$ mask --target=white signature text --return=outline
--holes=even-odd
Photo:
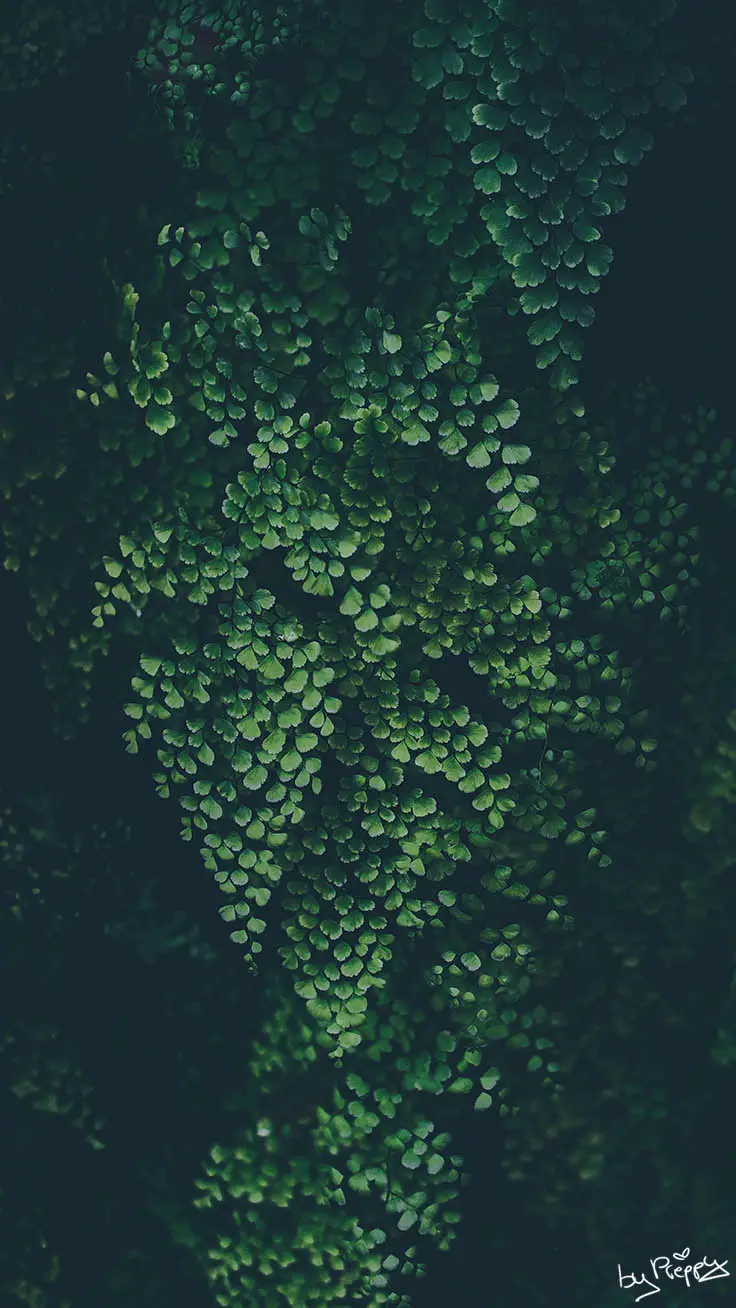
[[[632,1273],[623,1273],[618,1263],[619,1287],[627,1289],[643,1286],[650,1287],[636,1297],[635,1302],[660,1292],[660,1272],[666,1275],[670,1281],[675,1279],[682,1280],[690,1287],[690,1274],[696,1282],[701,1283],[730,1276],[730,1272],[726,1270],[727,1259],[719,1261],[705,1258],[693,1264],[687,1261],[690,1257],[690,1251],[688,1247],[679,1253],[673,1253],[672,1258],[661,1256],[649,1260],[651,1275],[643,1274],[639,1277]]]

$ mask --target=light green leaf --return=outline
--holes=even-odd
[[[517,473],[514,478],[514,488],[520,494],[527,493],[538,488],[540,484],[540,479],[535,475],[527,473]]]
[[[255,790],[260,788],[268,778],[268,773],[265,767],[258,765],[248,771],[243,777],[243,784],[249,788]]]
[[[515,399],[509,398],[500,406],[494,410],[494,415],[497,421],[502,428],[507,429],[514,425],[518,420],[520,412],[519,405]]]
[[[504,464],[522,464],[527,462],[531,456],[531,448],[522,444],[507,444],[502,447],[501,457]]]
[[[336,514],[320,509],[312,509],[309,515],[310,525],[316,530],[334,530],[339,524],[339,519]]]
[[[342,1030],[338,1037],[338,1041],[339,1045],[345,1048],[356,1048],[362,1043],[362,1039],[359,1033],[351,1030]]]
[[[350,587],[346,593],[340,605],[339,611],[343,614],[349,616],[353,616],[359,613],[364,607],[364,602],[358,590],[354,587]]]
[[[510,525],[515,527],[527,525],[535,519],[537,515],[536,509],[531,505],[521,503],[514,511],[509,519]]]
[[[332,1015],[332,1011],[329,1004],[325,1000],[319,999],[309,999],[306,1004],[307,1009],[310,1014],[319,1021],[328,1021]]]
[[[488,377],[477,383],[482,399],[486,401],[492,401],[497,395],[499,391],[499,385],[495,377]]]
[[[472,448],[466,456],[465,460],[467,465],[474,468],[486,467],[490,464],[491,458],[486,446],[481,442]]]
[[[259,668],[262,677],[268,680],[276,680],[284,676],[285,669],[283,664],[275,655],[269,655],[260,663]]]
[[[507,467],[501,467],[494,472],[486,481],[486,487],[495,493],[499,493],[512,483],[512,476]]]
[[[430,440],[430,433],[422,424],[414,423],[402,431],[402,440],[406,443],[413,446]]]
[[[277,755],[281,753],[286,741],[286,733],[282,730],[277,728],[268,735],[263,743],[263,748],[270,754]]]
[[[219,819],[223,815],[223,810],[221,806],[213,796],[206,796],[202,801],[200,805],[201,810],[208,816],[215,820]]]
[[[461,962],[466,969],[470,971],[477,971],[481,966],[481,960],[475,952],[470,951],[461,955]]]
[[[454,1093],[468,1093],[472,1088],[472,1081],[467,1077],[458,1077],[448,1085],[448,1091]]]

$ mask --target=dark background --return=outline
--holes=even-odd
[[[694,47],[711,75],[690,89],[690,105],[656,136],[654,148],[629,178],[626,209],[608,222],[605,236],[614,249],[614,263],[595,301],[596,321],[588,331],[580,386],[590,415],[607,386],[627,391],[647,374],[662,388],[674,416],[701,403],[715,407],[723,436],[732,432],[734,262],[732,155],[734,42],[728,30],[728,6],[692,6],[686,16]],[[126,725],[118,709],[131,671],[122,655],[113,654],[99,679],[91,723],[76,743],[62,744],[49,733],[47,702],[34,645],[24,628],[31,611],[20,580],[3,572],[0,577],[4,664],[0,764],[0,801],[36,791],[60,794],[70,830],[93,813],[103,819],[122,814],[135,830],[131,862],[154,875],[161,864],[170,864],[170,903],[209,923],[205,934],[228,943],[216,914],[219,897],[195,850],[178,840],[176,807],[156,799],[145,762],[125,754],[120,735]],[[573,1230],[563,1239],[551,1238],[528,1218],[522,1202],[501,1174],[498,1157],[501,1125],[485,1124],[481,1135],[473,1121],[459,1134],[458,1147],[472,1163],[472,1182],[465,1196],[465,1220],[452,1254],[432,1260],[427,1280],[415,1289],[414,1308],[446,1304],[461,1294],[473,1305],[513,1304],[520,1259],[536,1264],[549,1304],[565,1303],[579,1252]],[[136,171],[146,167],[135,151],[121,151],[114,166],[105,164],[105,145],[115,121],[114,95],[108,92],[105,59],[95,55],[83,95],[64,109],[88,136],[86,146],[100,149],[101,185],[119,189],[121,214],[125,213],[125,193]],[[94,954],[110,998],[124,990],[130,1001],[115,1013],[99,1011],[97,1021],[141,1026],[143,1046],[154,1052],[161,1016],[148,992],[135,995],[123,960],[120,975],[99,949]],[[176,1039],[137,1087],[140,1097],[158,1082],[163,1116],[168,1093],[175,1093]],[[505,1229],[519,1233],[506,1261],[486,1265],[485,1236],[497,1205]],[[194,1278],[184,1271],[176,1302],[197,1302]],[[619,1251],[611,1249],[610,1266],[600,1267],[602,1289],[614,1273]],[[709,1286],[707,1302],[719,1302],[728,1286]],[[145,1231],[129,1229],[121,1243],[150,1238]],[[98,981],[88,973],[78,979],[81,995]],[[73,209],[78,197],[71,177],[65,199]],[[88,1272],[89,1303],[94,1302],[95,1275]],[[145,1115],[130,1117],[131,1140]],[[46,1147],[45,1125],[39,1139],[39,1161]],[[208,1134],[204,1120],[192,1151]],[[43,265],[25,272],[42,280]],[[8,270],[10,281],[22,275],[17,265]],[[705,1251],[726,1258],[733,1250]],[[39,207],[39,234],[46,221]],[[131,1203],[136,1181],[129,1177]],[[672,1231],[672,1248],[682,1233]],[[730,1140],[723,1125],[723,1148]]]

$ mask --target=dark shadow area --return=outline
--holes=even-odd
[[[44,934],[22,936],[27,950],[11,980],[19,1025],[47,1014],[69,1040],[107,1115],[107,1148],[95,1154],[61,1117],[38,1113],[12,1095],[0,1062],[0,1117],[12,1144],[3,1153],[4,1185],[44,1210],[50,1241],[66,1251],[65,1286],[74,1308],[100,1308],[114,1277],[142,1278],[139,1308],[211,1308],[212,1296],[192,1258],[172,1246],[144,1191],[149,1177],[161,1170],[186,1199],[203,1155],[235,1119],[228,1104],[242,1087],[249,1039],[264,1019],[263,1001],[217,913],[224,900],[194,845],[181,842],[177,801],[157,799],[150,777],[153,747],[137,758],[124,752],[122,708],[136,664],[124,641],[98,668],[90,724],[68,744],[50,733],[48,694],[26,626],[32,611],[19,582],[3,573],[0,577],[4,660],[0,805],[39,793],[52,801],[64,835],[85,839],[68,888],[59,890],[58,912],[69,919],[65,945],[49,966]],[[594,302],[597,320],[587,334],[580,386],[592,418],[605,385],[628,389],[648,373],[659,384],[674,412],[703,403],[716,407],[723,426],[731,417],[734,270],[729,165],[734,44],[707,10],[692,5],[686,16],[696,51],[713,74],[691,89],[689,109],[656,137],[653,150],[629,177],[626,209],[603,232],[615,251],[612,268]],[[154,126],[141,150],[136,123],[145,109],[142,90],[120,108],[123,69],[138,41],[131,33],[129,50],[97,45],[80,71],[83,95],[68,87],[23,103],[22,114],[37,115],[37,135],[56,160],[24,192],[0,199],[0,224],[17,251],[0,292],[0,308],[8,318],[52,286],[59,331],[74,317],[75,277],[99,282],[100,226],[93,208],[77,222],[79,197],[95,183],[121,274],[154,229],[155,208],[178,174]],[[575,1223],[554,1230],[531,1211],[535,1183],[510,1184],[501,1162],[506,1129],[494,1110],[476,1115],[465,1101],[453,1124],[454,1146],[468,1160],[470,1183],[460,1194],[464,1219],[451,1254],[430,1254],[427,1278],[411,1290],[414,1308],[435,1308],[462,1297],[469,1307],[573,1304],[578,1268],[608,1301],[618,1261],[635,1271],[650,1257],[693,1240],[691,1195],[684,1189],[671,1202],[678,1227],[642,1226],[661,1179],[651,1158],[642,1156],[635,1173],[626,1248],[611,1246],[609,1266],[594,1267]],[[678,1030],[636,1033],[673,1086],[673,1150],[680,1120],[706,1077],[712,1013],[706,1013],[698,1037],[682,1049]],[[674,968],[668,980],[657,961],[666,944],[662,921],[646,924],[649,974],[684,1011],[692,993],[721,994],[729,978],[727,906],[720,939],[703,942],[703,964],[696,977]],[[733,1151],[732,1070],[713,1070],[715,1108],[687,1148],[714,1168]],[[660,857],[669,833],[670,773],[665,759],[663,782],[646,793],[657,807],[636,854]],[[486,701],[481,678],[453,676],[449,657],[437,681],[484,716]],[[185,942],[140,960],[142,930],[178,919]],[[590,959],[574,958],[573,948],[555,998],[559,1004],[584,992]],[[305,603],[280,561],[259,564],[259,582]],[[279,1114],[308,1113],[322,1089],[286,1087]],[[677,698],[653,673],[642,699],[666,715]],[[706,647],[717,593],[693,608],[697,639]],[[159,176],[162,188],[148,206],[132,203],[141,178]],[[88,330],[109,319],[109,295],[101,289]],[[121,837],[107,849],[87,837],[92,823]],[[599,912],[598,882],[593,874],[579,900]],[[724,1302],[730,1285],[709,1286],[708,1303]],[[722,515],[723,554],[730,559],[730,518]],[[613,768],[598,784],[615,788],[620,774]],[[150,909],[136,903],[142,886],[150,890]],[[697,1253],[728,1257],[729,1249],[706,1249]],[[600,964],[613,990],[617,972]],[[590,1095],[603,1092],[591,1076]],[[327,766],[328,785],[340,772]],[[581,1184],[581,1210],[589,1200]]]
[[[702,403],[715,407],[724,423],[733,411],[731,376],[734,334],[732,307],[736,290],[736,264],[733,257],[733,182],[730,166],[734,120],[732,89],[736,42],[728,13],[720,6],[687,5],[681,21],[688,36],[688,54],[702,75],[688,88],[688,104],[653,133],[655,143],[640,165],[629,172],[626,209],[604,222],[604,238],[613,248],[615,258],[598,294],[591,299],[597,318],[586,334],[584,355],[580,366],[581,388],[593,415],[597,393],[608,384],[627,390],[649,373],[678,413]]]

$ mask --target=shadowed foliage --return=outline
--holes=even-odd
[[[615,335],[601,334],[595,298],[613,264],[618,217],[660,138],[674,152],[718,106],[727,52],[672,0],[520,4],[513,0],[231,4],[133,2],[118,6],[11,5],[0,26],[0,99],[17,107],[0,132],[0,220],[12,255],[0,292],[4,319],[16,325],[0,356],[0,476],[6,629],[18,642],[7,684],[10,750],[3,775],[0,969],[13,1004],[0,1040],[0,1093],[10,1142],[0,1161],[3,1294],[35,1308],[331,1305],[414,1308],[457,1289],[458,1274],[497,1308],[620,1302],[616,1271],[690,1243],[694,1257],[728,1257],[731,1174],[721,1134],[736,1056],[731,998],[736,705],[731,685],[735,598],[722,556],[733,536],[734,445],[698,373],[691,392],[646,366],[618,376]],[[672,1308],[689,1302],[676,1280],[666,1286]]]

